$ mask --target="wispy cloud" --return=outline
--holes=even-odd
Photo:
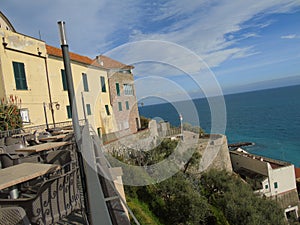
[[[281,36],[282,39],[295,39],[300,38],[300,35],[292,34],[287,35]]]

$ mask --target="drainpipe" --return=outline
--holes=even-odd
[[[52,98],[50,86],[49,74],[48,71],[47,59],[46,57],[44,58],[45,64],[46,76],[47,80],[48,92],[50,104],[50,107],[52,118],[54,128],[56,127],[55,122],[54,116],[54,112]]]

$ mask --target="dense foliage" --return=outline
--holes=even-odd
[[[17,97],[13,97],[11,96],[8,101],[5,101],[3,98],[0,102],[0,131],[3,131],[15,129],[22,128],[22,119],[20,113],[20,111],[17,105],[19,101],[18,101]]]
[[[140,122],[142,131],[143,129],[147,129],[148,127],[148,125],[150,121],[151,120],[143,116],[140,116]]]
[[[279,208],[275,201],[261,198],[255,195],[254,194],[251,186],[244,182],[238,177],[235,175],[227,173],[223,171],[213,171],[213,170],[206,173],[201,176],[201,184],[202,194],[207,198],[209,203],[222,211],[230,224],[243,225],[251,225],[255,224],[266,225],[280,225],[285,224],[283,217],[283,210]]]
[[[196,151],[192,157],[182,169],[182,170],[170,178],[159,183],[141,187],[131,186],[125,186],[126,195],[131,205],[134,203],[135,213],[139,219],[141,224],[163,224],[167,225],[180,224],[238,225],[281,225],[285,224],[283,215],[283,211],[274,201],[261,198],[255,195],[252,190],[250,185],[244,182],[236,175],[221,171],[216,171],[212,170],[201,175],[193,173],[189,168],[198,163],[201,156]],[[155,163],[169,156],[177,145],[177,142],[169,140],[164,140],[161,145],[150,151],[139,154],[132,154],[129,159],[124,160],[128,163],[138,165],[147,165]],[[139,204],[141,208],[145,209],[147,213],[142,210],[138,210]],[[130,178],[135,180],[135,175]]]

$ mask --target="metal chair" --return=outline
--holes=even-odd
[[[41,162],[41,159],[39,155],[33,155],[22,157],[19,155],[15,155],[7,153],[1,153],[0,156],[1,167],[4,168],[19,164],[23,163],[28,162],[38,163]]]
[[[70,171],[72,169],[72,165],[74,169],[74,166],[71,164],[76,164],[74,160],[72,160],[71,153],[70,151],[66,150],[55,150],[57,151],[53,151],[49,152],[47,156],[46,155],[45,163],[51,164],[55,164],[60,166],[61,167],[61,171],[66,172]]]
[[[0,225],[30,225],[29,219],[28,218],[24,209],[20,207],[9,207],[5,208],[0,208]]]
[[[44,182],[39,189],[37,194],[32,197],[28,198],[10,199],[0,199],[0,206],[4,207],[11,206],[18,206],[24,208],[29,219],[32,224],[40,224],[47,225],[54,224],[58,222],[70,214],[74,211],[81,209],[80,195],[79,190],[77,184],[78,170],[77,168],[67,173],[54,177]]]

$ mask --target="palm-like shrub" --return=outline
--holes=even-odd
[[[10,96],[9,100],[1,99],[0,104],[0,131],[5,131],[15,129],[22,128],[22,119],[20,114],[20,110],[18,107],[19,104],[21,104],[21,99],[18,99],[17,95],[16,97]]]

